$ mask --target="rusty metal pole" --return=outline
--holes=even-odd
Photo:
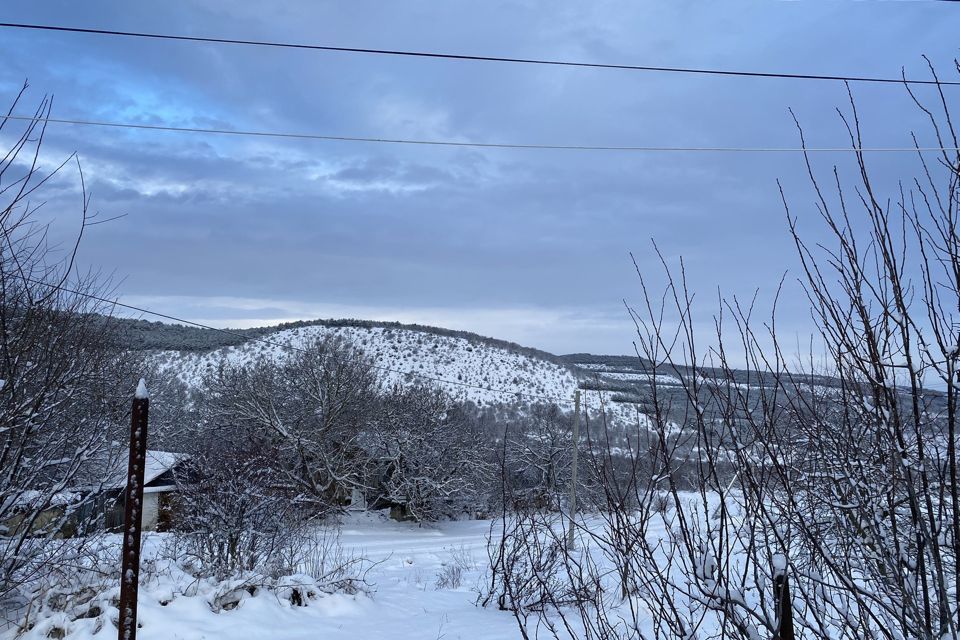
[[[795,640],[795,635],[792,611],[792,600],[790,594],[787,572],[787,562],[784,556],[777,554],[774,559],[773,584],[774,600],[776,608],[776,632],[773,640]]]
[[[118,640],[135,640],[137,628],[137,611],[144,484],[144,474],[146,451],[149,399],[145,383],[141,378],[133,400],[127,476],[124,497],[125,510],[123,536],[120,600],[119,607]]]
[[[580,389],[575,389],[574,400],[575,408],[572,439],[570,495],[569,504],[569,519],[567,537],[567,549],[572,550],[575,548],[575,521],[577,506],[577,482],[578,460],[578,450],[580,415]]]

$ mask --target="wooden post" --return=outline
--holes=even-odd
[[[785,555],[777,554],[773,560],[773,589],[776,612],[776,631],[773,640],[795,640],[795,635],[792,612],[792,604],[787,573],[787,563]]]
[[[574,533],[575,524],[577,493],[578,449],[580,414],[580,390],[576,388],[574,398],[575,410],[572,439],[571,479],[570,488],[569,515],[567,542],[567,548],[572,551],[575,547]]]
[[[149,400],[144,380],[140,379],[132,404],[131,428],[125,493],[124,494],[125,508],[121,565],[121,584],[119,609],[118,640],[135,640],[137,628],[137,607],[144,485],[144,476],[147,436]]]

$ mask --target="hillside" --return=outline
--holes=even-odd
[[[456,398],[482,404],[554,402],[571,411],[574,389],[583,388],[583,406],[596,416],[602,403],[609,416],[619,424],[636,424],[637,408],[644,409],[642,398],[651,379],[644,362],[634,356],[602,356],[579,354],[562,356],[473,333],[428,326],[349,319],[307,321],[225,332],[209,329],[136,320],[120,320],[124,340],[134,350],[149,352],[149,360],[190,386],[199,385],[205,375],[223,364],[251,363],[261,359],[278,360],[287,357],[286,346],[297,347],[324,337],[346,338],[375,362],[384,385],[421,383],[438,386]],[[677,376],[660,370],[657,380],[663,390],[681,393]]]
[[[449,329],[425,325],[355,319],[323,319],[299,321],[246,329],[216,329],[139,319],[113,318],[122,339],[132,350],[140,351],[159,350],[194,351],[207,351],[226,346],[235,346],[254,339],[263,338],[282,330],[318,326],[366,329],[375,328],[407,330],[447,337],[463,338],[472,342],[491,345],[531,355],[562,364],[564,358],[545,351],[466,331]]]
[[[290,350],[324,337],[338,337],[350,341],[374,361],[384,385],[421,383],[438,386],[456,398],[482,404],[521,402],[557,402],[569,410],[575,388],[584,389],[584,404],[594,414],[602,402],[617,422],[634,424],[638,413],[647,411],[651,385],[655,379],[661,397],[671,398],[676,408],[687,403],[681,380],[691,374],[687,369],[661,366],[654,371],[649,363],[635,356],[579,354],[558,355],[467,332],[419,325],[346,319],[307,321],[249,329],[223,331],[137,320],[118,320],[123,338],[132,350],[147,352],[149,360],[190,386],[198,386],[204,376],[221,365],[285,359]],[[766,376],[734,371],[737,383],[757,388],[772,384]],[[807,382],[819,388],[836,387],[836,379],[816,375]]]
[[[421,382],[439,386],[456,398],[482,404],[510,402],[519,399],[526,401],[561,401],[571,398],[578,382],[577,371],[551,354],[472,334],[422,326],[356,321],[319,321],[247,330],[239,332],[245,339],[209,330],[140,323],[129,328],[139,337],[132,347],[150,351],[149,359],[165,371],[172,373],[185,383],[192,386],[199,384],[206,373],[214,370],[221,364],[251,363],[261,359],[282,360],[290,352],[286,347],[298,348],[318,338],[337,337],[348,340],[370,357],[379,369],[384,384]],[[178,348],[180,338],[188,348]],[[203,344],[213,345],[205,350],[199,347]],[[234,344],[216,344],[218,340]]]

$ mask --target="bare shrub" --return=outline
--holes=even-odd
[[[462,586],[464,577],[469,573],[479,568],[476,560],[471,550],[462,544],[461,546],[451,549],[449,560],[443,562],[437,574],[436,589],[457,589]]]
[[[471,549],[462,545],[451,550],[449,562],[458,567],[463,572],[475,571],[478,567],[478,564]]]
[[[566,550],[554,561],[543,541],[552,527],[509,524],[490,556],[504,576],[490,590],[525,610],[516,617],[523,635],[536,624],[580,638],[777,637],[788,612],[799,638],[960,638],[960,610],[957,597],[960,548],[960,492],[956,455],[960,308],[960,154],[947,100],[935,85],[924,104],[908,85],[942,152],[918,153],[920,175],[882,195],[863,153],[857,150],[849,181],[837,167],[822,181],[807,157],[816,210],[830,239],[813,245],[802,238],[799,221],[787,205],[788,226],[802,263],[801,281],[819,330],[807,362],[797,362],[778,336],[776,308],[765,322],[756,321],[753,306],[734,299],[721,302],[711,347],[703,347],[682,261],[676,270],[663,263],[668,280],[663,292],[654,291],[642,273],[643,304],[629,309],[637,330],[637,357],[654,371],[666,370],[679,381],[680,394],[651,386],[635,442],[648,441],[650,446],[623,447],[597,437],[590,443],[590,468],[603,492],[596,511],[603,526],[581,532],[598,554],[596,564],[585,562],[586,552]],[[564,589],[591,587],[586,608],[519,594],[538,574],[523,562],[546,557],[550,566],[580,563],[585,569],[564,574]],[[853,98],[843,118],[854,150],[864,146]],[[677,477],[680,466],[694,471],[690,482]],[[790,583],[790,600],[773,584]]]
[[[31,630],[35,633],[42,632],[46,626],[51,633],[55,628],[66,629],[72,621],[83,618],[96,618],[100,627],[106,623],[118,606],[119,588],[116,568],[119,564],[119,549],[111,541],[100,538],[76,539],[66,542],[72,549],[66,552],[62,547],[52,550],[45,548],[39,553],[51,559],[46,571],[34,581],[15,618],[8,620],[8,628],[24,632]]]
[[[552,608],[579,605],[590,601],[593,596],[593,585],[574,576],[583,576],[586,567],[581,562],[590,558],[579,558],[566,553],[566,539],[563,519],[559,515],[534,512],[520,512],[492,525],[488,540],[490,567],[487,586],[480,594],[479,603],[483,606],[494,604],[500,609],[524,616],[532,612],[542,612]]]
[[[376,565],[363,555],[344,549],[340,542],[339,529],[327,526],[317,527],[309,526],[302,529],[281,551],[278,564],[278,570],[293,575],[301,574],[311,577],[320,590],[330,593],[336,592],[349,594],[364,593],[372,593],[374,587],[367,579],[368,572]]]
[[[299,504],[293,491],[282,482],[287,476],[277,471],[275,458],[255,441],[210,438],[204,451],[195,453],[178,472],[178,517],[175,532],[181,539],[184,556],[193,561],[194,570],[199,574],[224,579],[250,572],[269,574],[274,572],[283,552],[300,533],[310,515],[306,505]]]
[[[444,589],[458,589],[462,584],[464,571],[458,564],[448,563],[444,563],[441,567],[437,574],[435,584],[435,588],[439,590]]]
[[[97,514],[91,503],[103,478],[102,470],[120,453],[116,442],[133,384],[128,358],[123,357],[109,315],[109,306],[98,300],[108,293],[95,275],[77,275],[74,259],[85,231],[94,222],[79,166],[80,191],[76,219],[78,232],[65,247],[52,247],[48,242],[52,222],[39,212],[44,186],[76,158],[72,155],[51,172],[42,173],[40,151],[52,102],[44,98],[34,114],[42,120],[30,122],[12,136],[13,143],[0,160],[0,604],[26,590],[77,552],[77,544],[64,542],[61,538],[90,530]],[[0,129],[5,133],[18,124],[0,115]],[[13,111],[24,93],[25,85],[9,110]]]

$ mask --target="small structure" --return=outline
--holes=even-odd
[[[111,453],[110,457],[90,460],[80,474],[76,486],[53,495],[41,490],[23,490],[16,496],[14,508],[8,510],[10,514],[0,525],[0,535],[11,535],[29,526],[29,535],[69,538],[100,530],[118,531],[123,528],[124,508],[124,491],[126,483],[126,462]],[[142,527],[146,531],[166,530],[171,524],[177,487],[174,475],[176,468],[189,458],[187,454],[148,450],[146,454]]]
[[[142,512],[142,528],[146,531],[162,531],[169,528],[177,486],[174,474],[177,467],[188,459],[188,454],[151,450],[147,450],[146,457],[144,479],[144,502]],[[101,490],[102,499],[97,501],[104,507],[104,527],[110,530],[120,530],[123,525],[124,510],[123,497],[126,484],[126,471],[124,463],[123,468],[110,473]]]
[[[76,534],[75,524],[69,515],[74,506],[82,501],[83,496],[80,492],[63,491],[52,494],[37,490],[20,491],[14,496],[0,496],[0,500],[8,500],[5,510],[6,518],[0,521],[0,537],[23,535],[25,529],[29,529],[28,536],[40,536],[71,537]]]

